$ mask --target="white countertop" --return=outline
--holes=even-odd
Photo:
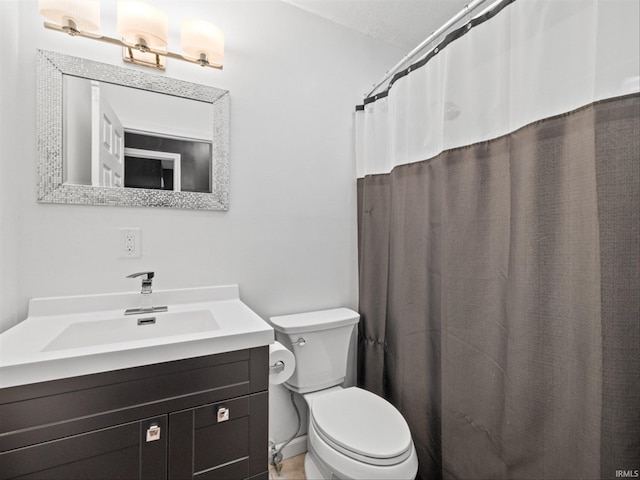
[[[157,291],[152,294],[153,306],[168,305],[167,314],[159,313],[124,316],[125,309],[140,306],[142,294],[138,293],[126,293],[34,299],[30,301],[28,318],[0,335],[0,388],[126,368],[263,346],[274,343],[273,328],[240,300],[238,285]],[[103,329],[113,323],[114,329],[122,327],[126,321],[126,329],[134,328],[136,334],[124,341],[105,343],[94,338],[84,346],[81,339],[75,341],[79,346],[68,348],[52,349],[50,344],[72,326],[83,325],[83,331],[90,331],[92,324]],[[172,325],[171,334],[157,336],[150,335],[155,325],[137,326],[137,318],[155,316],[160,320],[167,316],[164,321],[180,322],[180,313],[209,312],[214,319],[213,328],[205,327],[182,334],[177,324]],[[139,332],[150,332],[148,338]],[[108,339],[111,335],[102,335]]]

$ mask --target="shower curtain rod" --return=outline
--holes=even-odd
[[[398,63],[388,71],[386,73],[382,80],[375,84],[373,88],[365,97],[366,98],[370,97],[398,71],[401,67],[407,63],[438,37],[449,29],[453,25],[466,15],[468,15],[481,5],[492,1],[497,4],[496,0],[474,0],[467,4],[464,8],[448,21],[430,35],[427,38],[411,51]]]

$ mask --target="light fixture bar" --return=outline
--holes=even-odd
[[[120,46],[124,48],[124,55],[125,61],[164,70],[164,65],[161,64],[160,57],[164,57],[188,62],[220,70],[223,70],[223,65],[219,63],[206,61],[205,63],[200,58],[193,59],[168,51],[161,50],[150,47],[146,47],[142,50],[133,45],[114,38],[76,30],[72,34],[68,30],[59,25],[47,22],[44,22],[44,27],[51,30],[69,34],[73,36],[82,37],[107,43]],[[135,59],[133,55],[133,50],[155,55],[156,62],[148,62]]]
[[[127,46],[123,48],[123,61],[134,64],[157,69],[162,70],[166,69],[164,60],[164,56],[150,52],[149,49],[143,50],[140,49],[135,46]]]

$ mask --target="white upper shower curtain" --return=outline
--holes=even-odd
[[[386,98],[370,98],[356,118],[356,157],[358,177],[390,172],[395,166],[429,159],[445,150],[499,137],[535,121],[571,111],[594,101],[639,92],[640,48],[639,28],[640,4],[637,0],[518,0],[514,2],[497,2],[487,9],[495,14],[492,18],[469,29],[466,34],[432,54],[428,62],[393,83]],[[476,12],[475,19],[485,12]]]
[[[610,478],[640,470],[640,138],[640,2],[636,0],[504,0],[485,3],[417,57],[414,64],[395,75],[387,89],[368,98],[355,110],[360,282],[359,384],[391,400],[407,418],[420,460],[419,478],[535,479]]]

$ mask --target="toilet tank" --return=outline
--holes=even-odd
[[[296,363],[294,374],[284,383],[288,388],[299,393],[305,393],[324,389],[342,383],[346,375],[347,361],[351,336],[360,317],[358,313],[352,310],[344,308],[327,310],[273,317],[270,320],[275,330],[276,339],[294,353]]]

